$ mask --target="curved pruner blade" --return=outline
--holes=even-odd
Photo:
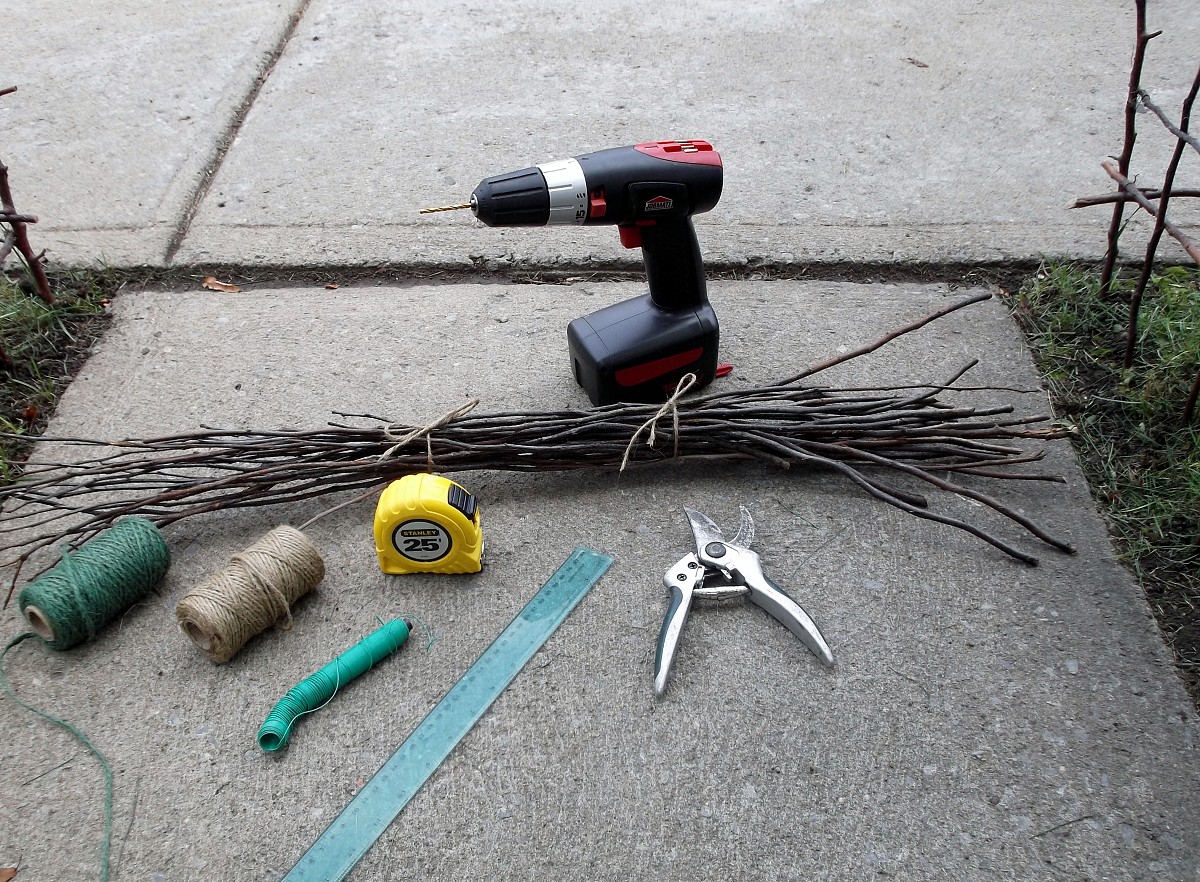
[[[740,548],[749,549],[754,541],[755,531],[754,521],[750,513],[746,507],[739,505],[739,525],[738,530],[729,544]]]

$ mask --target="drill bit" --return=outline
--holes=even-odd
[[[471,202],[466,203],[420,209],[419,214],[426,214],[466,209],[471,208]]]

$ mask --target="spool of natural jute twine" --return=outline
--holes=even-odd
[[[324,563],[318,551],[302,532],[290,526],[279,526],[233,557],[225,568],[188,592],[177,604],[176,616],[184,633],[217,664],[228,661],[254,636],[272,626],[288,629],[292,626],[291,607],[321,581],[325,573]]]

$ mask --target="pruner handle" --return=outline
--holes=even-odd
[[[778,585],[763,573],[756,556],[747,553],[739,563],[738,569],[749,592],[750,599],[786,627],[826,665],[833,666],[834,660],[832,652],[812,618]]]
[[[703,570],[694,554],[688,554],[664,576],[664,585],[670,591],[670,599],[660,632],[656,649],[654,686],[656,697],[664,694],[683,626],[691,607],[695,586],[702,580]]]

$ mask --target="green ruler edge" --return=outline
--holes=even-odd
[[[576,549],[456,684],[448,692],[319,837],[284,878],[284,882],[339,882],[346,877],[464,736],[613,563],[610,556],[582,547]]]

